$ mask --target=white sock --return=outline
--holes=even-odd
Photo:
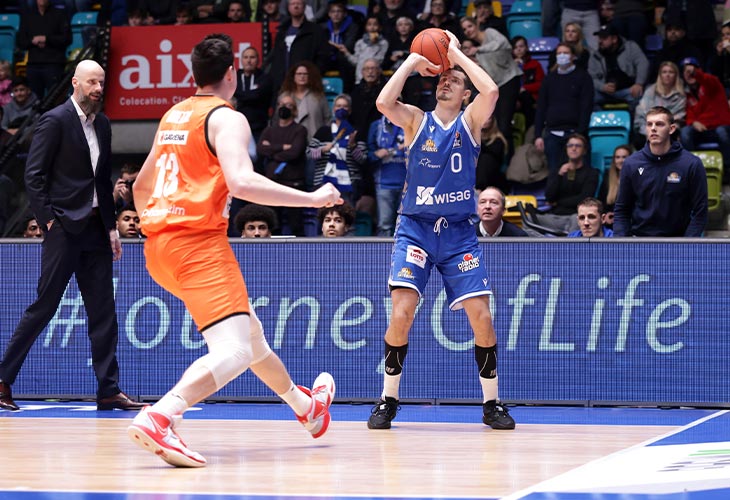
[[[399,375],[392,375],[384,374],[384,389],[381,397],[384,399],[386,396],[392,398],[399,399],[399,388],[400,380],[402,375],[402,371]]]
[[[189,405],[182,396],[169,392],[165,396],[152,406],[152,411],[162,413],[168,416],[180,415],[189,408]]]
[[[303,416],[307,414],[311,408],[312,402],[312,398],[301,390],[292,382],[289,390],[282,394],[277,395],[288,404],[298,416]]]
[[[497,400],[498,394],[498,377],[490,378],[479,377],[480,382],[483,391],[484,403],[488,401]]]

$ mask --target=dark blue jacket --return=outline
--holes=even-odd
[[[639,151],[627,158],[621,171],[619,191],[614,210],[614,236],[701,237],[707,222],[708,194],[705,170],[700,159],[683,148],[680,143],[675,141],[665,155],[657,156],[652,153],[648,143]]]

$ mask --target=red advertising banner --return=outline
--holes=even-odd
[[[110,54],[105,89],[105,113],[113,120],[134,120],[159,119],[169,107],[192,95],[196,87],[191,70],[190,55],[193,47],[209,33],[226,33],[234,39],[234,66],[238,68],[241,53],[250,45],[261,53],[262,33],[261,23],[237,23],[233,24],[209,24],[178,26],[112,27]]]

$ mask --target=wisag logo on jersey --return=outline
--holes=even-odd
[[[434,187],[417,186],[417,190],[416,205],[439,205],[458,202],[471,199],[471,190],[467,189],[463,191],[455,191],[444,193],[434,194]]]

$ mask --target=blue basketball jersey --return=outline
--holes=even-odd
[[[406,184],[407,188],[402,200],[400,213],[434,221],[444,216],[447,220],[466,220],[476,214],[475,177],[480,146],[474,139],[461,111],[452,123],[445,125],[431,112],[425,112],[423,119],[412,143],[408,149]]]

